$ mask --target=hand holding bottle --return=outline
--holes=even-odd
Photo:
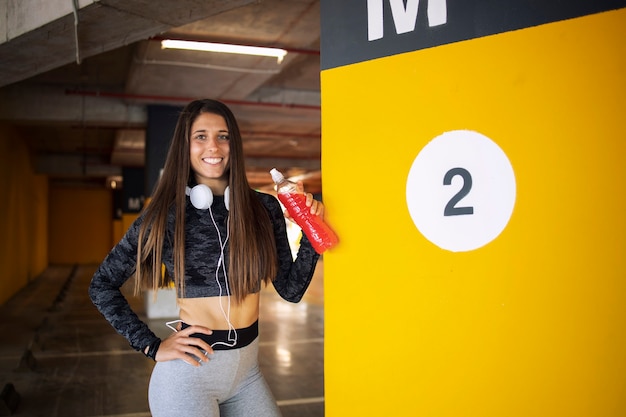
[[[332,248],[338,243],[338,239],[335,233],[323,220],[324,210],[323,204],[313,199],[311,194],[303,194],[303,187],[301,182],[297,184],[284,178],[282,174],[274,168],[270,172],[277,188],[278,197],[281,202],[286,208],[290,218],[298,224],[306,235],[317,253],[321,254],[328,249]]]
[[[305,193],[304,186],[302,181],[296,181],[296,186],[297,192],[305,196],[305,205],[309,208],[309,212],[313,215],[315,215],[322,219],[324,218],[324,207],[323,203],[319,201],[314,199],[313,194],[309,193]],[[288,210],[285,210],[285,217],[292,222],[297,223],[295,219],[291,215]]]

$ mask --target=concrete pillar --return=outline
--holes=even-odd
[[[322,0],[322,175],[328,220],[339,234],[340,244],[325,254],[325,416],[557,416],[626,416],[625,387],[626,315],[626,221],[620,210],[626,205],[626,190],[625,61],[626,1],[543,1],[503,0],[495,3],[476,0],[420,1],[370,0],[355,8],[350,2]],[[348,175],[368,181],[356,186]]]

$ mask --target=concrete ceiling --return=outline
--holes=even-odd
[[[250,184],[261,189],[271,189],[270,168],[276,167],[289,175],[303,178],[308,191],[321,192],[320,159],[320,33],[318,0],[178,0],[99,0],[49,0],[45,2],[26,0],[0,3],[0,119],[17,125],[33,153],[37,171],[50,177],[53,182],[105,186],[110,178],[119,178],[123,166],[144,166],[145,131],[148,105],[183,105],[195,98],[216,98],[228,103],[238,118],[243,135]],[[277,47],[289,50],[282,63],[273,58],[162,49],[159,41],[164,38],[194,40]]]

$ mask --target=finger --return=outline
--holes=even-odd
[[[303,182],[304,181],[300,180],[296,182],[296,187],[298,192],[300,193],[304,193],[304,187]]]
[[[197,325],[192,325],[177,333],[187,336],[196,333],[200,333],[209,335],[212,334],[212,330],[206,327]]]
[[[199,349],[202,349],[207,352],[213,353],[211,346],[204,340],[198,337],[194,337],[190,335],[197,333],[210,334],[213,332],[209,329],[201,326],[191,326],[181,331],[173,334],[163,341],[162,343],[166,348],[170,348],[177,352],[184,352],[193,354],[197,354]]]
[[[199,350],[201,349],[209,353],[213,353],[213,349],[207,342],[200,338],[196,337],[185,337],[179,339],[179,343],[182,348],[186,353],[190,353],[195,355],[199,353],[203,356],[205,354]]]
[[[196,342],[193,344],[187,345],[182,348],[181,351],[189,355],[184,355],[186,356],[191,355],[195,357],[200,359],[200,361],[207,362],[209,361],[208,355],[214,353],[211,346],[202,341],[204,343]]]
[[[194,355],[184,354],[179,357],[183,360],[183,361],[190,365],[197,367],[201,366],[203,361],[208,361],[208,358],[207,358],[203,355],[198,356]]]
[[[163,343],[157,352],[157,361],[167,361],[175,359],[180,359],[189,364],[196,366],[200,364],[200,362],[209,362],[208,354],[213,354],[213,349],[205,342],[198,338],[177,338],[177,340],[169,340],[168,343]]]
[[[317,200],[313,199],[312,195],[311,194],[310,213],[319,216],[323,215],[324,210],[324,206],[323,203]]]
[[[316,212],[317,216],[323,219],[324,218],[324,214],[325,208],[323,204],[324,203],[318,202],[316,209]]]

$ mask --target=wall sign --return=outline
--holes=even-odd
[[[406,195],[408,210],[417,229],[431,242],[443,249],[455,252],[468,251],[480,248],[497,238],[505,228],[512,214],[516,197],[516,183],[513,168],[507,156],[495,142],[480,133],[467,130],[457,130],[445,133],[435,138],[420,151],[410,169],[407,180]]]
[[[123,167],[122,170],[123,177],[122,200],[122,206],[121,208],[123,213],[139,213],[144,206],[145,198],[145,172],[143,168],[139,167]]]
[[[505,1],[477,0],[321,0],[321,11],[321,66],[323,70],[393,55],[525,28],[626,7],[626,0],[511,0]]]

